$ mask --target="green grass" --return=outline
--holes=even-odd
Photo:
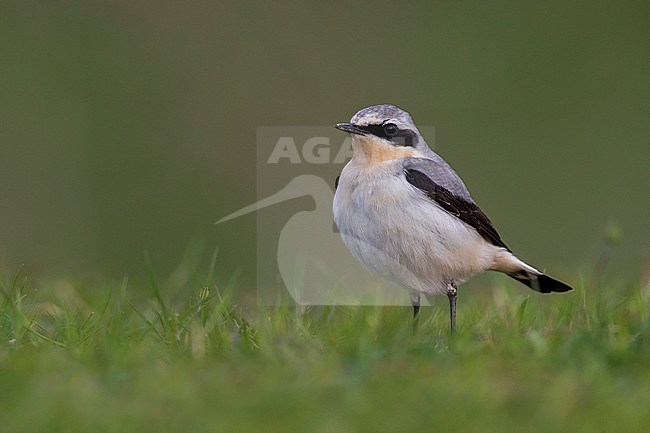
[[[540,296],[513,285],[459,296],[458,334],[448,336],[446,298],[433,308],[423,308],[419,331],[412,336],[409,308],[345,307],[300,309],[284,307],[264,308],[239,295],[234,284],[221,290],[204,287],[198,277],[158,286],[153,278],[149,287],[131,287],[126,281],[118,284],[57,281],[33,283],[20,273],[2,279],[0,302],[0,432],[272,432],[374,432],[436,431],[453,432],[645,432],[650,428],[650,287],[637,282],[586,289],[580,286],[568,296]]]

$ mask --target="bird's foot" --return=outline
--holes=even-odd
[[[455,282],[451,281],[447,285],[447,295],[449,300],[450,310],[450,331],[452,334],[455,332],[456,324],[456,308],[457,288]]]
[[[411,303],[413,307],[413,327],[412,331],[415,336],[415,334],[418,328],[419,321],[420,301],[420,295],[418,294],[412,294],[411,297]]]

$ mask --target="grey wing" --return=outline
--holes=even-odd
[[[426,158],[406,158],[404,161],[404,170],[412,169],[423,173],[437,185],[444,188],[456,196],[472,203],[474,202],[468,190],[462,180],[450,166],[439,156],[433,152]]]
[[[508,249],[489,219],[472,200],[466,188],[460,179],[446,163],[442,166],[431,160],[410,158],[411,161],[406,161],[404,167],[404,174],[406,179],[410,184],[424,193],[439,206],[451,215],[458,218],[473,228],[485,239],[494,245]],[[452,176],[445,170],[445,166],[454,175]]]

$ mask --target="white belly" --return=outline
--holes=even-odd
[[[414,292],[422,292],[428,294],[441,294],[446,292],[447,281],[461,282],[472,275],[490,268],[499,249],[485,241],[477,232],[457,218],[450,215],[405,180],[404,176],[394,174],[389,165],[360,168],[351,163],[344,168],[334,199],[333,211],[335,221],[345,244],[355,258],[372,271]]]

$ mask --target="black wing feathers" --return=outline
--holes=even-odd
[[[437,184],[425,174],[417,170],[411,169],[405,169],[406,180],[411,184],[425,193],[428,197],[436,202],[439,206],[452,215],[458,218],[475,229],[481,236],[494,245],[508,249],[491,222],[485,214],[479,209],[477,205],[455,195],[448,190]]]

